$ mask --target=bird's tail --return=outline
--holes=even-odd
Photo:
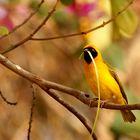
[[[129,110],[121,110],[121,113],[125,122],[130,122],[131,124],[134,120],[135,123],[136,118],[134,114]]]

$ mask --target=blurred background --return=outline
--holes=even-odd
[[[134,0],[133,4],[128,9],[112,22],[97,30],[83,36],[75,36],[68,38],[64,38],[52,40],[40,41],[31,40],[19,47],[5,54],[10,60],[24,68],[48,80],[81,90],[91,94],[91,98],[93,96],[85,80],[83,69],[83,59],[78,59],[85,44],[93,44],[98,47],[101,51],[105,61],[114,67],[125,89],[130,104],[131,103],[140,103],[140,45],[140,27],[139,23],[140,11],[140,0]],[[84,31],[95,27],[101,24],[117,14],[120,11],[131,1],[129,0],[60,0],[55,12],[41,29],[35,36],[38,38],[47,38],[57,36],[66,35],[72,33]],[[15,106],[11,106],[7,104],[0,98],[0,140],[23,140],[27,139],[27,134],[29,122],[31,103],[32,105],[32,92],[31,83],[7,69],[4,66],[0,65],[0,90],[7,100],[13,102],[17,101],[19,103]],[[31,140],[85,140],[89,138],[89,134],[83,125],[77,118],[39,88],[37,87],[35,96],[36,96],[31,135]],[[56,1],[54,0],[46,0],[35,15],[24,25],[16,31],[6,37],[2,37],[5,33],[13,30],[16,26],[20,24],[34,11],[35,11],[40,1],[38,0],[0,0],[0,51],[6,50],[10,46],[17,43],[31,33],[42,21],[53,7]],[[137,121],[131,124],[123,122],[120,112],[111,110],[102,109],[98,120],[95,132],[99,140],[140,140],[140,111],[133,111],[137,117]],[[92,126],[96,113],[96,109],[90,108],[77,100],[63,93],[58,93],[61,98],[73,106],[87,118]]]

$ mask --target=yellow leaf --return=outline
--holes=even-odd
[[[114,31],[116,36],[118,37],[120,36],[128,38],[131,37],[136,30],[138,23],[138,19],[136,14],[133,10],[130,4],[130,7],[127,9],[116,18],[114,22],[114,26],[115,30]],[[111,0],[112,10],[112,16],[114,16],[126,6],[130,1],[131,0]]]

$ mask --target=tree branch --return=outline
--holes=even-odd
[[[22,40],[17,43],[14,45],[10,46],[10,47],[5,49],[5,50],[0,53],[3,54],[4,54],[22,45],[27,42],[41,29],[51,16],[55,11],[56,9],[57,3],[58,5],[59,0],[57,0],[54,6],[50,12],[48,12],[48,14],[45,18],[36,28],[35,30],[34,28],[34,31]]]
[[[30,140],[31,138],[31,131],[33,119],[33,113],[35,112],[33,112],[35,105],[35,99],[36,101],[35,92],[36,92],[34,87],[32,84],[32,90],[33,88],[32,95],[32,103],[30,111],[29,125],[27,136],[27,140]]]
[[[84,31],[70,34],[59,36],[50,37],[46,38],[38,38],[32,37],[31,40],[37,41],[41,40],[39,41],[44,41],[58,39],[71,37],[83,35],[87,34],[98,29],[103,27],[108,24],[112,22],[121,14],[126,11],[133,2],[135,0],[131,0],[125,7],[114,16],[110,19],[106,21],[103,21],[103,23],[91,29]]]
[[[0,90],[0,95],[4,102],[5,102],[10,105],[17,105],[17,102],[11,102],[6,99],[3,95],[1,91]]]
[[[31,13],[22,23],[18,25],[12,30],[7,34],[0,37],[0,39],[1,39],[11,34],[21,27],[25,24],[37,13],[41,6],[44,2],[44,0],[41,0],[36,9],[36,10]]]
[[[45,80],[46,79],[41,78],[38,76],[22,68],[18,65],[15,64],[9,60],[9,59],[4,56],[0,54],[0,63],[14,72],[23,77],[31,82],[36,84],[42,89],[47,92],[49,90],[47,89],[52,89],[63,92],[64,93],[72,96],[76,98],[85,104],[86,104],[91,107],[97,107],[98,102],[92,99],[89,99],[89,98],[85,96],[88,94],[82,91],[71,88],[60,84]],[[123,109],[132,110],[140,110],[140,104],[123,105],[116,104],[110,103],[105,103],[100,105],[101,108],[111,109],[118,110],[125,110]]]
[[[87,121],[84,116],[79,113],[76,109],[69,104],[67,103],[58,96],[54,91],[49,90],[47,91],[46,91],[50,96],[62,105],[73,114],[76,116],[87,129],[90,134],[91,134],[92,130],[90,126],[88,125]],[[97,137],[94,132],[92,135],[93,140],[97,140]]]
[[[87,129],[90,134],[92,130],[91,128],[88,124],[86,119],[77,111],[76,111],[74,107],[64,101],[53,91],[51,89],[58,91],[60,91],[76,98],[85,104],[91,107],[97,107],[98,103],[96,100],[90,99],[86,96],[87,94],[85,92],[68,87],[60,84],[49,81],[46,80],[26,70],[10,61],[9,59],[4,56],[0,54],[0,63],[11,70],[12,71],[23,77],[31,82],[36,84],[47,93],[54,99],[66,108],[79,119],[82,123]],[[79,33],[75,33],[67,35],[53,37],[47,38],[35,38],[33,37],[42,27],[48,20],[54,12],[58,3],[59,0],[57,0],[56,3],[52,9],[41,23],[42,24],[39,24],[33,32],[25,38],[16,44],[3,51],[2,54],[6,53],[16,48],[21,45],[22,45],[30,40],[49,40],[63,38],[81,35],[86,34],[103,27],[113,21],[122,13],[132,4],[134,0],[133,0],[125,7],[120,11],[113,17],[109,20],[104,22],[100,25],[94,28]],[[140,104],[125,105],[121,105],[108,103],[105,103],[100,105],[101,108],[111,109],[120,110],[126,109],[129,110],[136,110],[136,109],[140,110]],[[31,110],[29,123],[28,134],[27,136],[28,140],[30,139],[31,128],[32,124],[33,110],[35,103],[34,104],[35,99],[34,92],[33,90],[33,96]],[[22,26],[27,22],[30,20],[30,19],[38,10],[36,10],[22,23],[14,29],[11,33],[13,32]],[[3,100],[7,103],[12,105],[17,103],[12,103],[7,101],[5,97],[0,93],[0,94]],[[95,140],[97,140],[97,138],[95,134],[93,132],[92,138]],[[38,9],[39,9],[42,4],[44,1],[45,0],[41,0],[40,5],[39,3]]]

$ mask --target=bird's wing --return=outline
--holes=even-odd
[[[123,97],[126,101],[128,103],[127,97],[123,88],[119,79],[117,75],[112,68],[111,69],[109,65],[108,68],[109,66],[109,71],[118,84],[119,86]]]

